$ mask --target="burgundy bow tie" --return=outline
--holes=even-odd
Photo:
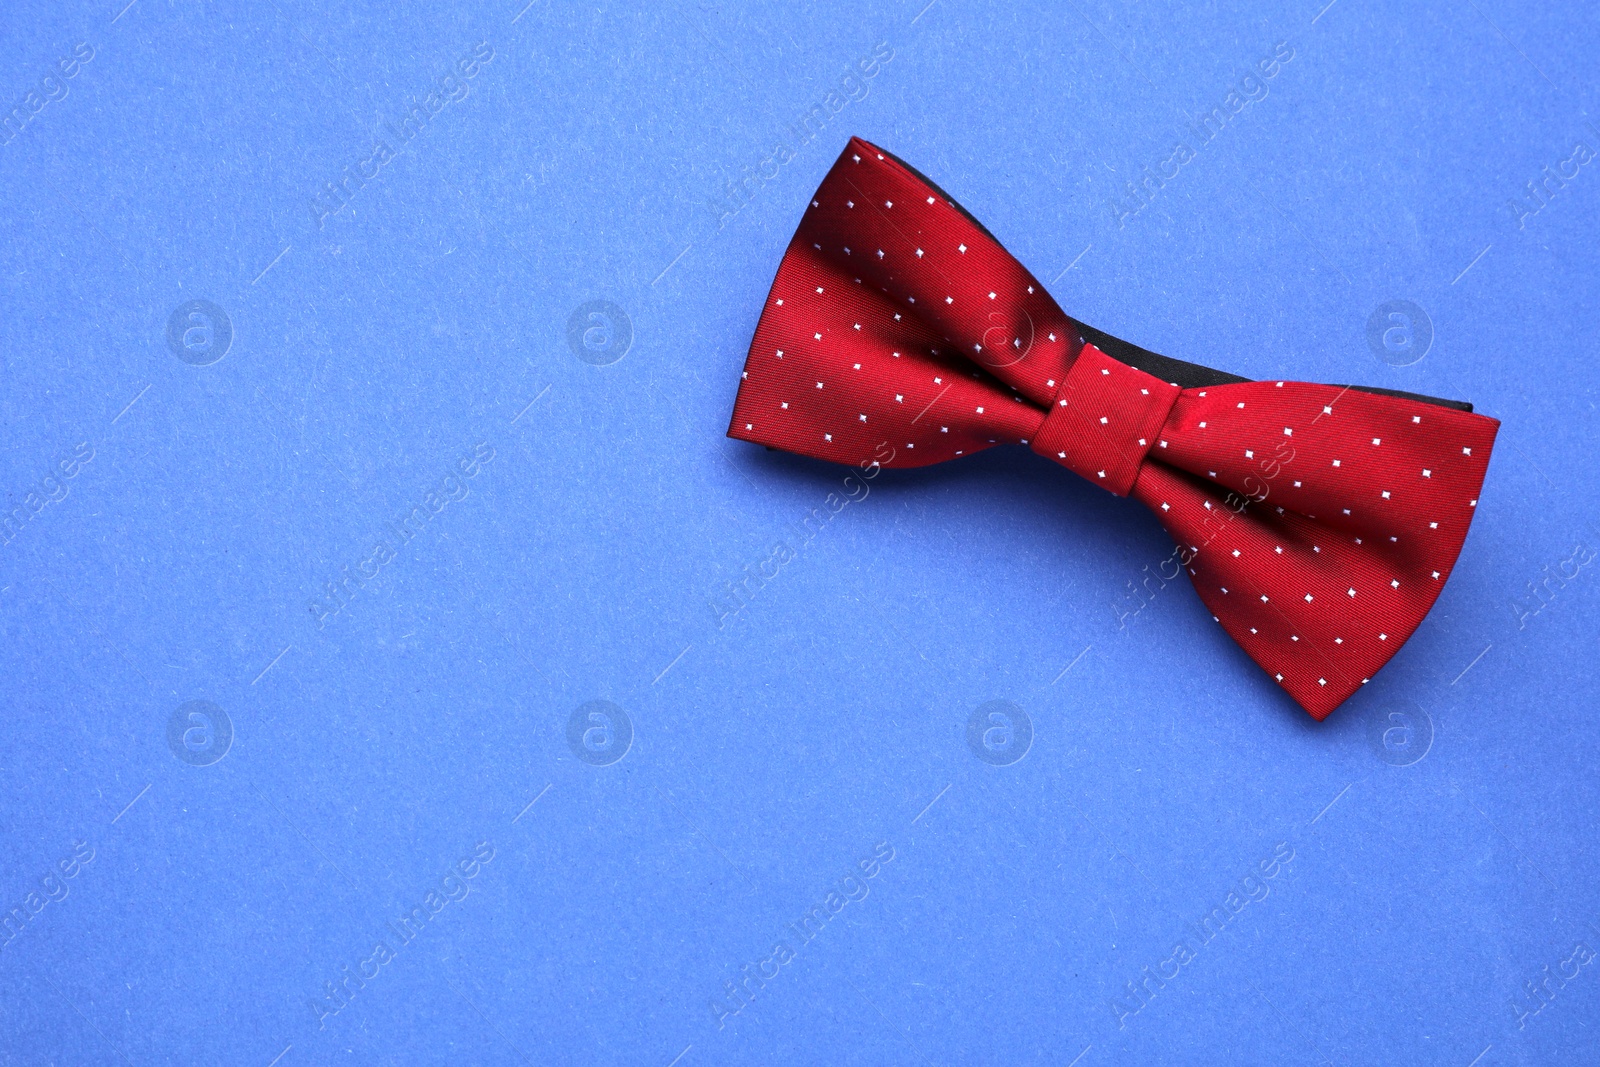
[[[734,408],[729,436],[865,469],[933,464],[1002,443],[1021,443],[1117,495],[1132,496],[1151,509],[1178,545],[1177,557],[1217,621],[1313,718],[1321,720],[1370,678],[1417,628],[1447,579],[1467,533],[1499,423],[1464,404],[1379,390],[1288,381],[1254,381],[1150,353],[1069,319],[1030,273],[944,192],[899,160],[861,139],[852,139],[815,194],[781,264],[756,330]]]

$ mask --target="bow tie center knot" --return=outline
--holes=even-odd
[[[1148,453],[1160,447],[1160,433],[1181,388],[1113,359],[1092,345],[1085,345],[1062,381],[1041,424],[1030,441],[1032,450],[1057,462],[1090,481],[1119,496],[1127,496]]]

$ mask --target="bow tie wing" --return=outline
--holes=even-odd
[[[1175,564],[1187,569],[1197,593],[1234,640],[1316,719],[1321,719],[1374,675],[1412,634],[1433,605],[1459,554],[1477,502],[1498,425],[1493,418],[1403,399],[1308,383],[1251,382],[1182,392],[1131,492],[1154,511],[1178,546]]]
[[[852,139],[815,194],[779,267],[751,345],[728,435],[836,462],[861,463],[892,454],[894,466],[927,465],[1002,443],[1026,443],[1081,344],[1076,329],[1033,277],[988,234],[919,177],[862,140]]]

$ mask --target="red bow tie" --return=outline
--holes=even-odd
[[[1027,270],[946,194],[902,162],[861,139],[852,139],[815,194],[780,267],[756,330],[734,408],[729,436],[865,469],[929,465],[1003,443],[1021,443],[1114,493],[1133,497],[1152,509],[1178,547],[1176,556],[1218,623],[1315,719],[1321,720],[1376,673],[1420,624],[1450,573],[1468,529],[1499,423],[1464,404],[1377,390],[1286,381],[1253,381],[1147,352],[1069,319]]]

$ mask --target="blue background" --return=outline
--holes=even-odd
[[[1595,322],[1600,162],[1580,167],[1535,213],[1526,186],[1599,141],[1592,9],[1473,0],[1422,9],[1365,0],[1176,4],[674,3],[602,10],[565,0],[321,5],[307,1],[29,3],[0,13],[4,106],[22,101],[81,42],[94,54],[0,151],[0,493],[26,520],[0,551],[0,906],[24,917],[0,952],[0,1064],[713,1064],[1550,1063],[1600,1055],[1600,960],[1555,980],[1577,944],[1600,946],[1594,664],[1598,655]],[[1306,717],[1216,628],[1184,582],[1136,600],[1133,587],[1171,551],[1153,518],[1015,447],[875,480],[869,495],[832,514],[845,471],[725,440],[738,373],[768,285],[810,193],[853,132],[900,154],[962,201],[1081,319],[1155,350],[1255,377],[1354,382],[1468,399],[1504,422],[1475,526],[1439,604],[1390,667],[1321,726]],[[1147,206],[1121,221],[1111,203],[1282,41],[1294,55]],[[494,457],[336,614],[308,605],[481,443]],[[313,205],[480,42],[494,57],[336,214]],[[336,1012],[311,1006],[483,841],[494,857]],[[1145,1004],[1126,991],[1277,850],[1295,857]],[[168,317],[193,298],[220,306],[234,330],[226,355],[202,367],[167,344]],[[1007,766],[979,759],[966,738],[975,708],[1010,700],[1032,725],[1031,749]],[[893,56],[782,165],[765,163],[792,124],[881,43]],[[614,701],[633,726],[631,748],[606,766],[568,742],[568,718],[590,700]],[[1381,359],[1366,322],[1389,300],[1413,300],[1431,321],[1431,345]],[[194,699],[222,709],[234,738],[218,762],[169,742],[168,720]],[[789,927],[885,842],[894,857],[806,944]],[[783,940],[797,953],[736,1013],[724,987]],[[786,537],[797,552],[726,618],[728,587]],[[77,843],[94,854],[37,913],[26,902]],[[609,326],[569,344],[569,316],[596,299],[613,303]],[[832,515],[809,540],[794,531],[816,508]],[[80,444],[93,459],[45,483]]]

